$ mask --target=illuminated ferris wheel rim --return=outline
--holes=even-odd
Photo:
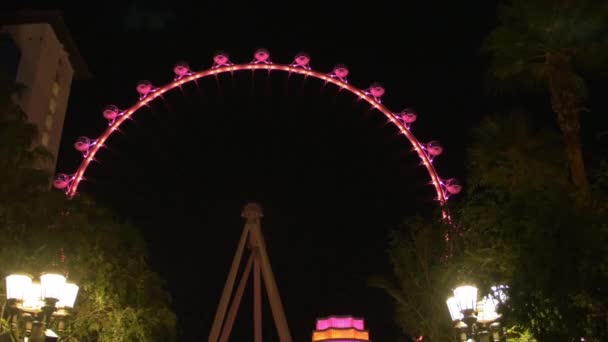
[[[381,103],[381,98],[384,93],[384,88],[375,82],[366,90],[360,89],[348,83],[346,77],[350,71],[343,65],[336,65],[331,73],[327,74],[312,70],[309,65],[310,59],[307,55],[302,53],[297,55],[293,63],[288,65],[270,63],[269,54],[266,49],[257,49],[252,62],[244,64],[233,64],[228,58],[227,54],[221,52],[215,55],[213,66],[209,69],[197,72],[191,71],[186,63],[179,63],[174,67],[175,79],[171,82],[161,87],[155,87],[148,81],[140,81],[137,87],[140,97],[139,101],[126,110],[120,110],[114,106],[109,106],[104,112],[104,117],[110,120],[108,128],[95,140],[80,136],[74,145],[76,149],[83,153],[83,160],[75,173],[69,175],[61,173],[56,175],[54,182],[56,188],[65,190],[66,195],[71,199],[77,192],[78,186],[84,178],[84,174],[97,153],[113,133],[124,122],[140,109],[171,90],[193,81],[207,77],[235,71],[252,70],[284,71],[318,79],[327,83],[331,83],[349,92],[368,103],[383,114],[391,121],[408,140],[421,160],[430,177],[437,196],[436,200],[440,203],[444,219],[449,219],[446,203],[449,196],[460,192],[462,188],[455,179],[441,179],[438,174],[433,164],[433,158],[442,153],[443,149],[435,140],[425,144],[421,143],[410,130],[411,125],[416,119],[415,113],[411,112],[395,113]],[[406,120],[405,115],[410,115]]]

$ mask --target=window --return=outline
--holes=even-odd
[[[48,114],[45,121],[45,126],[47,130],[50,130],[52,128],[54,119],[53,116],[54,115]]]
[[[7,78],[8,81],[15,81],[21,56],[21,52],[11,35],[6,32],[2,32],[0,35],[0,73]]]
[[[41,142],[44,147],[48,147],[49,139],[49,137],[48,132],[44,132],[41,139]]]
[[[55,98],[51,98],[49,104],[49,109],[52,114],[54,114],[56,110],[56,103]]]
[[[60,91],[60,87],[61,88],[57,80],[53,83],[52,88],[52,92],[53,96],[57,97]]]

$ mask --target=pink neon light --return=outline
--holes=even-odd
[[[318,319],[316,325],[316,330],[325,330],[331,328],[354,328],[358,330],[364,330],[364,321],[365,320],[351,317],[339,317],[333,316],[323,319]]]
[[[235,64],[220,66],[183,77],[157,89],[144,96],[134,105],[128,109],[109,126],[97,140],[97,144],[93,145],[75,173],[73,180],[66,193],[70,197],[74,196],[87,168],[99,150],[105,143],[114,131],[118,129],[122,123],[128,119],[142,107],[169,91],[186,83],[206,77],[223,73],[245,70],[277,70],[309,76],[331,83],[344,89],[367,102],[387,117],[411,143],[426,169],[436,192],[437,199],[442,208],[443,218],[449,222],[450,218],[446,203],[446,198],[438,175],[423,146],[404,124],[395,117],[392,111],[372,97],[368,96],[365,92],[349,84],[337,77],[333,77],[305,68],[294,66],[275,64],[259,64],[249,63],[247,64]],[[295,62],[305,62],[301,60]]]

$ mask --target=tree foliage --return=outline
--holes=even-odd
[[[571,57],[572,77],[575,79],[577,94],[583,97],[587,95],[587,89],[583,77],[591,77],[599,72],[607,71],[605,61],[608,56],[606,49],[608,39],[605,34],[608,27],[608,6],[605,2],[589,0],[570,1],[566,0],[506,0],[498,6],[498,25],[486,38],[481,50],[492,58],[488,74],[494,79],[493,84],[518,88],[526,87],[547,89],[547,82],[551,72],[547,58],[552,54],[564,53]]]
[[[393,277],[389,278],[378,276],[370,279],[370,285],[383,289],[392,297],[396,304],[396,321],[406,335],[411,336],[425,336],[425,340],[436,341],[450,341],[453,334],[451,322],[448,313],[445,309],[445,294],[450,291],[450,283],[455,275],[449,267],[441,262],[445,252],[444,233],[447,227],[440,222],[427,222],[418,217],[405,221],[403,229],[396,230],[392,233],[389,253],[394,272]]]
[[[472,271],[491,276],[490,280],[506,282],[511,285],[509,316],[513,322],[528,328],[541,340],[573,340],[582,336],[591,336],[599,341],[608,338],[608,302],[605,290],[597,285],[608,282],[608,217],[606,213],[606,202],[596,200],[591,207],[576,206],[576,192],[568,181],[565,160],[557,135],[549,131],[530,128],[524,115],[504,116],[485,119],[477,132],[476,144],[470,149],[469,186],[467,197],[457,214],[467,231],[463,236],[463,249],[474,255],[487,255],[486,260],[492,261],[484,265],[472,263]],[[606,196],[597,190],[593,195],[595,199]],[[477,249],[480,244],[486,245],[485,249]]]
[[[517,89],[531,86],[535,88],[546,89],[550,95],[552,109],[557,117],[557,122],[561,130],[572,181],[576,185],[583,203],[589,199],[589,189],[582,148],[580,141],[580,118],[584,103],[589,93],[586,78],[599,72],[608,71],[606,64],[608,57],[608,5],[605,1],[583,0],[576,1],[564,0],[510,0],[499,7],[497,28],[489,34],[482,48],[491,58],[490,73],[495,84],[513,86]]]
[[[509,284],[509,303],[501,309],[506,324],[520,342],[533,337],[540,341],[578,341],[583,335],[589,340],[602,341],[608,339],[608,297],[604,286],[608,281],[608,208],[605,201],[608,169],[599,170],[592,183],[594,207],[575,206],[576,192],[568,179],[567,166],[559,135],[552,131],[528,125],[525,114],[498,114],[484,119],[475,133],[475,141],[469,150],[467,191],[463,200],[453,208],[456,226],[462,230],[458,236],[454,255],[447,259],[440,258],[439,252],[445,245],[441,224],[420,219],[409,221],[405,229],[414,232],[411,238],[400,229],[395,235],[390,251],[396,281],[383,285],[396,300],[398,321],[409,332],[421,332],[431,341],[449,340],[435,334],[450,325],[445,301],[451,289],[463,282],[474,282],[484,293],[494,284]],[[417,318],[411,312],[424,312]],[[436,250],[432,255],[427,250]]]
[[[108,210],[101,208],[90,198],[82,197],[70,200],[58,191],[48,189],[50,173],[38,167],[40,158],[48,157],[48,153],[40,148],[31,148],[37,133],[35,126],[29,123],[24,115],[11,99],[9,91],[12,87],[4,87],[0,97],[0,199],[0,276],[4,277],[11,272],[19,271],[37,274],[50,268],[58,268],[79,285],[80,290],[75,307],[73,318],[68,330],[69,337],[82,341],[168,341],[174,339],[175,317],[170,308],[170,299],[160,278],[147,265],[145,243],[136,227],[118,220]]]

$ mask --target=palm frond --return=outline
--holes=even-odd
[[[405,304],[406,302],[402,292],[395,283],[395,282],[390,280],[385,277],[381,276],[373,276],[368,279],[367,285],[371,287],[384,290],[388,294],[400,304]]]
[[[534,89],[543,87],[547,74],[543,67],[547,53],[563,53],[572,57],[575,71],[587,75],[608,70],[605,58],[608,54],[608,34],[608,11],[606,2],[582,0],[578,1],[548,0],[527,1],[523,0],[514,0],[500,6],[498,12],[499,26],[486,37],[481,48],[482,52],[491,58],[489,71],[484,83],[492,92],[497,93],[515,89]]]

